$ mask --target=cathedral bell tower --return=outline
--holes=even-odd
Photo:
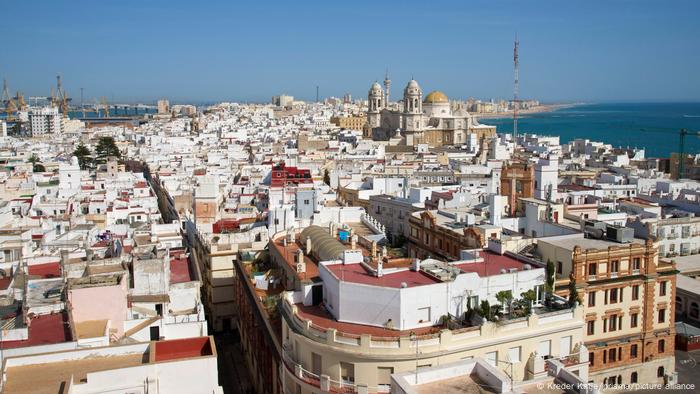
[[[416,81],[411,79],[404,90],[404,95],[403,128],[406,134],[406,141],[407,145],[412,145],[415,143],[413,134],[422,131],[422,90]]]
[[[385,97],[381,87],[378,82],[374,82],[371,87],[368,94],[368,104],[367,121],[369,130],[380,127],[381,122],[381,118],[380,111],[384,108],[385,104]]]

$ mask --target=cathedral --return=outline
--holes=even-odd
[[[403,92],[403,99],[397,108],[390,108],[389,102],[390,82],[387,76],[384,82],[385,90],[377,81],[371,86],[368,95],[367,125],[364,136],[376,140],[388,140],[392,138],[402,138],[406,145],[413,146],[420,144],[427,144],[432,147],[447,145],[462,145],[470,143],[470,134],[477,137],[472,142],[481,141],[496,134],[496,126],[480,125],[476,118],[468,113],[462,104],[451,105],[447,96],[439,91],[433,91],[423,98],[423,92],[416,80],[409,81]]]

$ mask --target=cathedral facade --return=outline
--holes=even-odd
[[[389,90],[390,82],[387,78],[384,82],[386,91],[376,82],[371,87],[368,94],[367,128],[364,135],[375,140],[386,140],[399,137],[403,139],[406,145],[412,146],[420,144],[427,144],[433,147],[447,145],[462,145],[468,143],[470,134],[476,134],[478,142],[489,136],[494,136],[496,132],[495,126],[480,125],[473,115],[469,114],[461,104],[452,105],[446,95],[439,91],[433,91],[423,98],[423,92],[416,80],[409,81],[403,92],[403,100],[399,102],[398,108],[389,108]]]

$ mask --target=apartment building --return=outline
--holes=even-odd
[[[571,281],[574,281],[578,297],[584,310],[585,329],[584,342],[590,353],[590,380],[598,384],[662,383],[676,381],[674,351],[674,314],[676,286],[675,263],[659,261],[656,247],[651,240],[637,240],[624,244],[596,239],[586,238],[579,234],[538,239],[537,252],[543,262],[551,262],[555,265],[556,277],[555,288],[558,295],[569,296]]]
[[[513,258],[487,251],[462,260],[448,263],[430,259],[421,260],[382,257],[364,246],[369,244],[361,237],[356,241],[344,242],[329,229],[311,226],[298,235],[283,234],[271,240],[272,264],[283,269],[282,283],[287,290],[281,293],[282,380],[285,392],[314,393],[320,391],[389,392],[392,387],[391,375],[479,357],[517,383],[547,376],[544,359],[553,358],[561,361],[563,367],[586,379],[588,374],[588,352],[583,344],[583,308],[569,309],[564,301],[562,308],[551,308],[542,304],[544,269],[532,267]],[[497,304],[496,294],[501,291],[519,294],[529,289],[537,294],[531,314],[519,314],[509,308],[498,323],[465,317],[468,309],[484,301]]]

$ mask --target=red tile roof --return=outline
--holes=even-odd
[[[515,268],[521,271],[525,264],[514,258],[504,255],[497,254],[489,251],[485,251],[480,254],[484,258],[484,262],[457,264],[456,266],[465,272],[472,272],[477,274],[482,277],[497,275],[501,274],[500,270],[504,268],[507,272],[509,268]]]
[[[439,281],[421,272],[406,270],[393,273],[385,274],[381,277],[377,277],[370,273],[360,264],[336,264],[326,266],[336,277],[343,281],[385,287],[400,288],[403,283],[406,283],[408,287],[413,287],[438,283]]]

